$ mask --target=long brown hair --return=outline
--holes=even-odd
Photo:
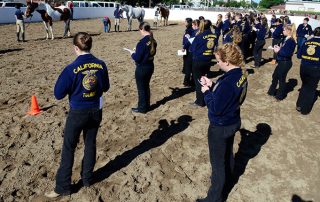
[[[142,22],[141,24],[140,22],[139,29],[142,30],[143,30],[150,33],[150,54],[153,55],[156,53],[156,45],[157,43],[153,36],[153,32],[151,31],[151,27],[149,23],[147,22]]]
[[[79,32],[74,36],[73,40],[73,44],[78,47],[81,51],[84,51],[89,52],[91,50],[92,46],[92,38],[88,33],[84,32]]]

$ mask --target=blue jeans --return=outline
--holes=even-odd
[[[304,37],[297,37],[297,49],[299,52],[300,47],[303,45],[306,40],[306,38]]]
[[[211,185],[208,191],[207,196],[205,200],[207,202],[222,202],[224,199],[223,191],[228,185],[233,183],[233,178],[232,176],[234,164],[233,145],[235,133],[239,130],[241,125],[241,120],[236,123],[231,125],[225,126],[215,126],[211,124],[208,129],[208,140],[210,160],[211,165],[212,169],[211,180]]]
[[[83,132],[84,144],[85,144],[84,155],[82,162],[82,168],[81,175],[84,186],[90,186],[93,180],[93,173],[94,167],[96,160],[96,138],[100,123],[102,119],[102,110],[98,109],[82,109],[80,110],[70,110],[67,118],[65,127],[64,132],[64,138],[61,157],[61,161],[60,166],[57,172],[56,179],[56,183],[55,192],[60,194],[65,195],[71,194],[71,183],[72,169],[74,161],[74,155],[75,149],[79,140],[81,132]]]
[[[104,30],[105,34],[107,32],[109,32],[109,26],[108,25],[104,25]]]

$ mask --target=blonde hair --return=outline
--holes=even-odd
[[[200,20],[199,26],[198,29],[199,29],[197,33],[196,34],[196,35],[200,34],[204,32],[204,23],[205,25],[204,20]]]
[[[241,43],[242,39],[242,34],[238,26],[234,26],[233,29],[232,33],[233,39],[233,44],[239,45],[237,44]]]
[[[289,31],[290,31],[290,37],[292,37],[295,41],[296,42],[297,42],[296,27],[294,23],[290,24],[288,24],[284,26],[285,29]]]
[[[233,65],[237,66],[241,68],[243,72],[243,74],[247,75],[247,72],[245,68],[244,67],[244,58],[241,50],[238,45],[237,45],[233,43],[225,43],[227,44],[220,45],[216,50],[214,53],[214,54],[219,55],[221,61],[223,62],[227,62]]]

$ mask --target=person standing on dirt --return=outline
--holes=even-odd
[[[283,100],[286,96],[286,78],[288,73],[292,66],[292,57],[294,53],[294,51],[296,47],[296,29],[295,24],[289,24],[284,27],[283,31],[283,35],[286,37],[283,41],[280,46],[276,45],[274,47],[274,51],[277,55],[276,60],[278,64],[277,65],[273,73],[272,78],[272,82],[270,86],[268,91],[268,95],[273,96],[275,97],[277,101]],[[279,88],[277,91],[276,88],[279,83]]]
[[[15,14],[16,22],[17,32],[16,30],[17,40],[18,42],[22,41],[25,42],[25,27],[24,20],[25,16],[23,12],[22,12],[20,8],[21,8],[21,5],[20,4],[16,4],[15,8],[16,8]],[[20,34],[22,39],[23,40],[20,40]]]
[[[301,47],[298,52],[297,56],[301,61],[300,71],[300,75],[302,82],[302,84],[298,99],[296,104],[296,108],[300,113],[305,115],[311,112],[314,103],[317,98],[317,94],[316,92],[320,78],[320,27],[316,27],[314,31],[314,37],[305,42]]]
[[[106,92],[110,89],[108,71],[105,63],[91,54],[90,52],[92,45],[92,39],[90,35],[84,32],[78,32],[73,39],[74,49],[77,56],[76,60],[67,66],[60,75],[55,85],[54,92],[56,99],[60,100],[68,95],[69,99],[70,108],[66,122],[64,132],[64,137],[61,155],[61,163],[56,175],[56,185],[54,191],[44,194],[49,198],[54,198],[65,195],[71,195],[71,183],[72,169],[74,161],[74,152],[80,137],[81,132],[83,132],[85,146],[82,167],[81,176],[84,187],[89,187],[93,182],[93,172],[96,160],[96,138],[102,117],[102,92]]]
[[[194,30],[192,27],[192,22],[193,22],[191,18],[186,18],[185,20],[185,24],[186,28],[183,36],[182,43],[182,50],[185,51],[186,51],[186,55],[183,56],[183,69],[182,71],[185,76],[184,77],[183,85],[186,86],[192,86],[194,83],[192,76],[192,54],[190,51],[191,44],[189,40],[189,39],[193,37]]]
[[[196,99],[191,105],[198,107],[203,107],[205,106],[203,94],[201,91],[201,86],[198,80],[203,76],[207,75],[209,73],[211,65],[211,61],[213,58],[213,52],[215,45],[215,41],[216,35],[212,33],[211,28],[212,24],[210,20],[201,20],[200,23],[199,30],[194,39],[191,46],[191,51],[193,55],[192,62],[192,74],[195,82],[196,88]]]
[[[71,16],[70,20],[73,20],[74,14],[74,7],[73,0],[71,0],[68,4],[68,8],[69,8],[71,12]]]
[[[115,26],[114,24],[115,28],[115,32],[120,32],[120,19],[122,16],[122,11],[119,6],[118,3],[114,12],[115,22]]]
[[[302,45],[307,39],[307,38],[313,34],[312,29],[312,27],[308,24],[309,20],[309,18],[304,18],[303,23],[298,26],[297,31],[297,43],[298,51]]]
[[[233,183],[232,172],[234,164],[233,147],[235,133],[239,130],[241,125],[240,108],[245,99],[248,85],[247,78],[247,73],[245,69],[242,69],[244,62],[244,58],[239,47],[236,44],[228,43],[218,47],[214,54],[221,70],[225,72],[218,80],[216,84],[206,77],[202,77],[200,81],[201,85],[201,90],[204,94],[204,98],[208,109],[208,115],[210,123],[208,130],[208,140],[210,161],[212,169],[211,180],[211,185],[208,191],[206,198],[202,199],[197,199],[197,202],[220,202],[225,201],[228,195],[227,191],[232,187]]]
[[[157,43],[153,36],[153,33],[151,32],[151,28],[150,24],[146,22],[142,22],[139,26],[140,33],[143,37],[138,43],[136,47],[135,52],[131,50],[131,58],[135,61],[136,65],[135,74],[136,83],[138,91],[138,105],[136,108],[132,108],[132,112],[137,113],[147,113],[150,107],[150,82],[152,75],[154,71],[154,57],[156,54]]]

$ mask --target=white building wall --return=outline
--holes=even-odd
[[[285,6],[285,9],[288,10],[305,11],[319,11],[320,9],[320,1],[319,3],[315,2],[307,2],[298,1],[294,2],[287,2]]]

